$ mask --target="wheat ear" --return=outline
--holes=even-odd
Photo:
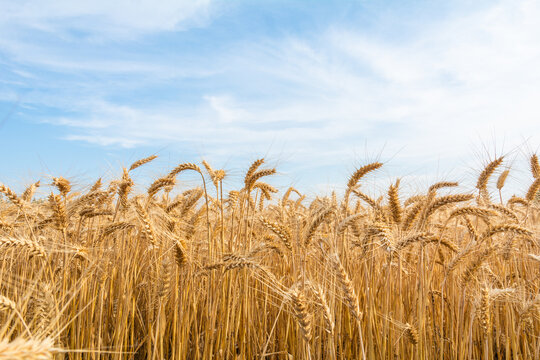
[[[0,360],[52,360],[54,354],[60,350],[53,347],[53,339],[47,338],[42,340],[34,339],[30,339],[16,338],[15,340],[11,341],[4,339],[0,341]]]
[[[152,161],[157,158],[157,155],[153,155],[136,161],[131,164],[128,171],[131,171],[139,167]]]
[[[337,254],[332,255],[332,263],[334,267],[336,274],[338,282],[344,294],[345,303],[349,308],[351,313],[356,320],[356,321],[360,322],[362,314],[360,310],[359,304],[359,300],[353,287],[352,283]]]
[[[534,153],[531,157],[530,162],[531,168],[531,172],[534,178],[540,178],[540,163],[537,155],[535,154]]]
[[[23,203],[19,197],[8,187],[2,184],[0,184],[0,193],[3,193],[12,203],[22,209]]]
[[[491,175],[496,171],[497,167],[501,165],[503,161],[504,156],[500,156],[502,157],[496,159],[488,164],[484,169],[480,175],[477,181],[476,188],[480,190],[485,189],[487,188],[487,184]]]
[[[395,184],[390,186],[388,192],[390,211],[392,220],[397,224],[400,224],[402,219],[402,210],[398,194],[399,180]]]
[[[294,314],[300,326],[301,332],[303,337],[306,342],[310,341],[312,336],[311,331],[312,326],[311,323],[311,316],[308,311],[304,293],[298,289],[296,289],[290,292],[294,313]]]

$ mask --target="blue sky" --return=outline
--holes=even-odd
[[[234,184],[252,160],[264,155],[281,171],[279,185],[294,185],[313,193],[344,185],[354,167],[377,159],[387,163],[379,178],[405,177],[414,188],[445,177],[469,182],[475,175],[474,170],[496,155],[507,154],[513,165],[522,161],[540,145],[540,1],[226,1],[204,0],[74,1],[0,0],[0,138],[4,153],[0,180],[14,186],[60,174],[82,185],[100,176],[115,177],[124,165],[152,153],[161,156],[154,166],[141,172],[141,177],[158,176],[179,162],[204,160],[230,171],[230,184]]]

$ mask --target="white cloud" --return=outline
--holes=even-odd
[[[170,30],[175,30],[186,22],[196,23],[203,20],[208,14],[210,0],[163,0],[158,2],[149,0],[123,0],[109,1],[105,0],[83,1],[58,0],[52,1],[24,0],[18,1],[2,0],[0,4],[1,13],[0,22],[12,25],[26,26],[42,30],[54,30],[77,29],[94,33],[122,34],[128,36],[130,32],[146,32]]]
[[[70,141],[80,141],[98,145],[103,146],[118,146],[126,148],[133,148],[137,146],[143,144],[136,139],[129,137],[113,136],[109,136],[101,134],[97,135],[76,135],[72,134],[67,136],[63,139]]]
[[[0,31],[3,35],[0,39],[0,51],[9,59],[21,65],[35,66],[60,73],[82,74],[87,71],[111,75],[120,74],[143,75],[167,79],[184,76],[203,76],[212,72],[207,69],[188,67],[180,68],[174,64],[158,63],[152,58],[152,54],[143,54],[132,51],[127,51],[121,46],[127,43],[135,44],[144,35],[152,35],[205,26],[209,24],[218,7],[209,0],[165,0],[157,2],[146,0],[129,0],[107,1],[103,0],[83,1],[58,0],[52,1],[24,0],[18,1],[0,0]],[[21,72],[19,68],[12,72]]]
[[[204,97],[211,109],[215,111],[216,121],[220,122],[231,123],[237,121],[243,121],[250,120],[250,117],[246,110],[243,109],[234,103],[234,101],[231,97],[227,96],[210,95]]]
[[[315,94],[313,101],[305,106],[304,118],[316,120],[333,113],[334,123],[355,133],[360,133],[366,122],[385,122],[398,123],[414,133],[413,138],[386,131],[382,124],[378,140],[389,140],[400,146],[406,145],[419,156],[423,149],[435,149],[443,154],[453,151],[468,152],[467,143],[481,135],[492,136],[492,130],[499,136],[506,136],[511,146],[540,130],[540,106],[538,102],[540,74],[540,23],[534,19],[540,18],[540,7],[537,1],[510,2],[504,1],[488,9],[426,27],[423,31],[400,43],[375,41],[365,34],[353,29],[333,29],[315,42],[293,43],[280,52],[287,55],[282,59],[283,65],[273,72],[302,85],[308,94]],[[268,68],[275,69],[275,64],[270,64]]]

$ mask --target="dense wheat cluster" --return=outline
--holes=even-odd
[[[185,162],[153,182],[143,194],[133,191],[137,169],[156,157],[145,158],[124,169],[120,178],[104,184],[100,179],[84,193],[73,192],[70,181],[61,177],[33,184],[21,195],[0,184],[3,200],[0,204],[0,359],[100,358],[129,359],[387,359],[540,359],[540,207],[537,199],[540,186],[540,167],[534,155],[523,192],[503,203],[507,170],[503,171],[504,159],[499,157],[480,170],[476,188],[465,191],[456,182],[440,182],[415,195],[406,198],[397,179],[380,198],[373,198],[362,184],[366,177],[376,177],[382,163],[371,163],[357,169],[349,178],[344,196],[318,197],[310,201],[293,187],[281,194],[270,184],[276,171],[257,159],[248,169],[241,189],[226,191],[222,186],[226,171],[213,169],[206,161],[200,165]],[[201,186],[187,189],[181,178],[189,172],[197,176]],[[39,186],[43,195],[33,197]]]

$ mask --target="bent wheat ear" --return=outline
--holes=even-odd
[[[486,248],[479,254],[477,256],[468,266],[465,271],[462,278],[463,284],[467,284],[472,278],[477,271],[481,266],[495,250],[495,246],[491,246]]]
[[[213,183],[216,189],[217,190],[219,186],[219,182],[224,179],[225,175],[225,171],[221,169],[217,170],[215,170],[211,167],[209,163],[204,160],[202,162]]]
[[[451,182],[444,181],[433,184],[429,187],[428,192],[431,193],[436,191],[439,189],[447,187],[455,187],[459,186],[459,183],[457,182]]]
[[[426,200],[427,196],[425,195],[414,195],[406,199],[403,205],[405,207],[409,207],[407,206],[418,204],[418,203],[423,201]]]
[[[329,306],[326,300],[326,296],[323,289],[320,285],[312,289],[318,301],[318,306],[322,309],[323,313],[323,317],[325,325],[325,329],[328,333],[333,334],[335,327],[335,323]]]
[[[213,168],[211,166],[206,160],[202,160],[202,164],[203,164],[206,170],[212,179],[215,177],[215,172]]]
[[[505,232],[513,233],[518,235],[522,235],[527,237],[531,237],[534,233],[532,231],[526,228],[513,224],[504,224],[498,225],[493,227],[489,229],[481,236],[481,240],[486,239],[498,233]]]
[[[192,170],[200,173],[201,171],[200,167],[197,165],[193,163],[184,163],[179,165],[175,168],[169,173],[168,177],[174,177],[176,176],[182,172],[188,170]]]
[[[2,295],[0,295],[0,311],[16,311],[17,307],[15,302],[8,298]]]
[[[143,226],[142,229],[144,234],[152,245],[156,247],[156,237],[154,229],[150,218],[145,208],[137,201],[135,201],[135,208],[141,222]]]
[[[348,189],[352,190],[357,184],[361,178],[362,178],[368,173],[378,169],[378,168],[382,167],[383,164],[378,162],[373,162],[375,163],[368,164],[359,168],[353,173],[349,179],[347,186]]]
[[[255,189],[260,189],[263,194],[265,199],[267,200],[271,200],[272,195],[270,194],[275,193],[279,192],[278,191],[277,189],[270,185],[262,182],[258,182],[253,185],[254,190]]]
[[[439,239],[432,234],[424,232],[422,233],[415,234],[413,235],[408,237],[401,240],[395,245],[394,250],[395,251],[399,251],[412,244],[416,242],[423,241],[429,241],[427,242],[435,241],[439,241]]]
[[[485,189],[487,186],[488,181],[491,176],[495,171],[502,163],[504,158],[505,157],[501,156],[488,164],[484,169],[480,175],[477,182],[476,187],[478,189]]]
[[[4,237],[6,238],[0,238],[0,247],[26,249],[30,256],[34,256],[38,258],[46,258],[47,254],[45,248],[36,241],[23,238]]]
[[[128,171],[131,171],[139,167],[152,161],[158,157],[157,155],[153,155],[136,161],[131,164]]]
[[[244,184],[246,188],[249,188],[249,182],[253,175],[260,166],[264,163],[264,159],[262,158],[260,159],[258,159],[253,162],[246,173],[244,179]]]
[[[529,258],[530,258],[540,263],[540,255],[532,254],[528,254]]]
[[[354,230],[354,227],[358,225],[354,222],[359,218],[365,216],[365,214],[360,213],[356,213],[347,217],[340,222],[336,228],[336,232],[338,235],[342,235],[344,233],[348,226],[352,226]]]
[[[381,210],[379,205],[376,200],[375,200],[367,195],[357,190],[354,190],[351,192],[369,205],[375,210],[379,211]]]
[[[517,223],[519,220],[518,215],[513,211],[507,207],[506,207],[502,205],[494,204],[490,204],[489,207],[493,209],[499,213],[505,216],[511,220]]]
[[[338,282],[340,285],[344,294],[345,302],[356,321],[361,321],[362,314],[360,310],[358,297],[357,296],[352,283],[337,254],[334,254],[331,259],[336,275]]]
[[[471,194],[459,194],[455,195],[449,195],[440,197],[435,199],[427,208],[425,212],[425,218],[429,217],[432,214],[438,209],[443,206],[459,202],[463,202],[471,200],[474,196]]]
[[[190,192],[188,197],[184,199],[181,210],[180,211],[180,215],[181,217],[185,217],[188,212],[193,208],[202,196],[204,193],[202,189],[201,188],[197,188]]]
[[[53,340],[49,338],[43,339],[45,340],[17,338],[11,342],[5,339],[0,341],[0,360],[46,360],[53,359],[53,355],[59,350],[53,347]]]
[[[471,253],[472,249],[472,246],[468,246],[468,247],[462,250],[454,256],[448,265],[446,269],[445,276],[447,276],[455,269],[456,269],[459,264],[463,262],[464,258]]]
[[[454,217],[467,215],[471,215],[486,219],[490,217],[491,216],[495,216],[496,212],[495,211],[479,207],[472,207],[469,206],[465,207],[459,208],[453,211],[452,212],[449,216],[447,220],[447,222]]]
[[[59,191],[64,197],[71,191],[71,186],[70,182],[66,179],[62,177],[57,177],[53,178],[53,184]]]
[[[176,178],[172,177],[167,176],[167,177],[160,178],[154,181],[148,189],[147,192],[149,197],[152,197],[158,192],[162,189],[166,187],[171,187],[175,185],[176,185]]]
[[[416,202],[414,206],[410,208],[410,209],[407,213],[405,220],[403,222],[402,229],[406,231],[407,230],[411,229],[412,226],[417,219],[418,219],[422,209],[424,205],[422,202]]]
[[[289,187],[283,196],[281,202],[284,205],[282,206],[286,206],[289,200],[289,197],[292,192],[295,192],[300,198],[302,195],[298,190],[293,187]]]
[[[418,332],[415,327],[408,323],[406,323],[405,326],[405,336],[409,342],[413,345],[417,345],[419,341],[419,337]]]
[[[37,181],[26,188],[21,197],[21,199],[28,202],[32,201],[32,199],[34,195],[36,190],[40,185],[40,181]]]
[[[3,193],[12,203],[22,209],[23,203],[15,193],[8,187],[2,184],[0,184],[0,193]]]
[[[271,168],[273,169],[266,169],[260,170],[256,172],[248,179],[247,178],[246,188],[248,191],[252,190],[257,181],[258,180],[263,177],[272,175],[276,173],[276,168]]]
[[[261,218],[261,221],[263,224],[265,226],[277,235],[282,241],[286,248],[292,251],[292,236],[289,230],[286,226],[270,221],[264,218]]]
[[[305,239],[304,244],[307,247],[311,241],[316,232],[318,227],[324,222],[333,214],[334,210],[334,209],[330,207],[322,211],[315,217],[307,230]]]
[[[111,223],[103,229],[103,236],[107,236],[112,234],[117,231],[128,229],[130,229],[134,227],[134,225],[130,223],[122,221],[123,222]]]
[[[514,196],[512,196],[508,201],[508,205],[512,205],[517,204],[525,206],[529,206],[529,202],[525,199],[520,197]]]

